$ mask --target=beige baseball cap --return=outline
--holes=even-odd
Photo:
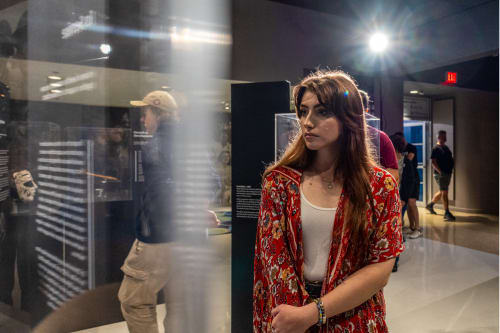
[[[165,111],[173,111],[177,110],[177,104],[175,100],[172,95],[165,91],[152,91],[145,96],[142,101],[130,101],[130,104],[137,107],[150,106],[156,107]]]

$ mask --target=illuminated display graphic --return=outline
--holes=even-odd
[[[96,12],[92,10],[90,10],[88,15],[84,16],[80,16],[78,21],[71,23],[61,31],[62,37],[62,39],[67,39],[83,31],[96,24]]]
[[[46,298],[46,305],[55,310],[69,299],[95,287],[94,275],[95,277],[94,230],[93,197],[94,177],[88,174],[93,172],[93,141],[65,141],[63,142],[40,142],[38,158],[38,200],[35,216],[36,229],[41,241],[35,249],[37,258],[37,269],[40,280],[39,289]]]

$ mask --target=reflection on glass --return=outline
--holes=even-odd
[[[131,160],[132,147],[131,136],[131,130],[117,126],[110,128],[96,128],[68,127],[66,130],[68,138],[74,140],[88,140],[92,142],[93,152],[93,171],[82,169],[82,172],[87,175],[93,177],[95,201],[108,201],[131,200],[132,173]]]
[[[72,331],[96,323],[92,310],[75,319],[66,312],[76,308],[82,314],[82,303],[96,295],[113,303],[94,315],[105,318],[101,325],[121,319],[122,311],[116,295],[125,274],[134,274],[121,269],[130,251],[136,250],[145,193],[151,195],[147,202],[156,202],[155,211],[170,208],[162,216],[158,234],[175,225],[169,239],[151,243],[164,245],[170,249],[157,252],[154,268],[179,273],[166,288],[164,300],[183,327],[175,331],[198,332],[211,325],[221,331],[228,330],[229,282],[224,261],[221,277],[215,269],[214,236],[230,236],[231,173],[230,100],[227,90],[228,58],[232,40],[228,16],[230,8],[227,1],[151,1],[133,2],[92,0],[78,3],[45,0],[13,2],[0,11],[0,262],[0,300],[15,311],[24,310],[24,323],[12,318],[14,326],[74,325]],[[179,126],[167,129],[165,135],[156,136],[147,128],[138,108],[129,105],[130,100],[140,100],[151,91],[165,91],[173,96],[181,113]],[[163,163],[157,168],[163,173],[147,172],[148,165],[155,157],[155,144],[169,147],[170,164]],[[211,303],[216,292],[224,301],[215,306]],[[217,289],[211,288],[216,280]]]

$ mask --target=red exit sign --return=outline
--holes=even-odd
[[[448,84],[456,84],[457,82],[457,73],[455,72],[446,72],[445,83]]]

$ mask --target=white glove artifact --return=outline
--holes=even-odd
[[[23,201],[30,202],[34,200],[35,194],[38,187],[34,181],[31,174],[28,170],[22,170],[13,174],[14,179],[19,198]]]

